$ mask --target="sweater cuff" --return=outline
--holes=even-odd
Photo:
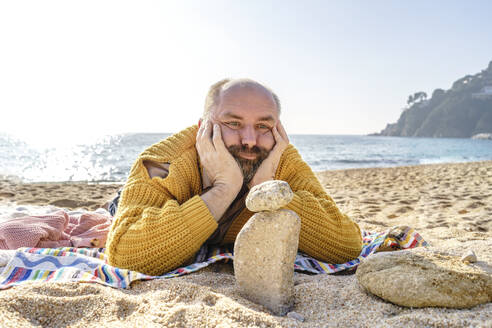
[[[186,223],[188,226],[192,239],[197,242],[201,245],[205,242],[218,227],[217,223],[211,214],[208,208],[201,198],[197,195],[196,195],[181,205],[182,213],[183,217],[187,219]]]

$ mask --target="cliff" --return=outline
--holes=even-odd
[[[389,124],[379,133],[372,135],[391,136],[434,137],[455,137],[468,138],[481,133],[492,133],[492,60],[486,69],[475,75],[468,75],[454,82],[449,90],[436,89],[429,100],[423,91],[410,96],[407,102],[408,106],[404,110],[396,123]]]

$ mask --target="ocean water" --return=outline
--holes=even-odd
[[[33,146],[26,142],[5,134],[0,134],[0,176],[6,176],[28,182],[80,181],[99,182],[124,182],[133,162],[144,149],[171,134],[134,133],[105,136],[87,143],[68,146],[50,147]],[[411,138],[337,135],[290,135],[291,143],[296,146],[304,160],[316,171],[357,168],[402,166],[423,164],[465,162],[470,161],[492,160],[492,140],[482,140],[443,138]]]

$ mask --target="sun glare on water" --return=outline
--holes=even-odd
[[[76,127],[74,131],[62,130],[45,132],[47,131],[35,131],[28,133],[11,133],[14,137],[24,142],[31,147],[37,150],[55,148],[68,148],[80,145],[93,144],[103,137],[106,133],[75,133]]]

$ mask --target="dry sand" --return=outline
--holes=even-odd
[[[354,275],[310,275],[295,273],[295,311],[306,318],[302,323],[290,318],[273,316],[264,308],[241,297],[235,287],[231,263],[219,263],[184,277],[135,283],[129,290],[119,290],[95,284],[65,283],[59,284],[38,284],[19,286],[0,292],[0,327],[37,326],[60,327],[71,326],[102,327],[106,326],[233,327],[255,326],[264,327],[370,327],[389,326],[412,327],[492,327],[492,302],[465,310],[436,308],[411,309],[394,305],[367,293],[358,284]],[[475,250],[479,260],[492,265],[492,161],[483,162],[375,169],[361,169],[323,172],[318,174],[322,183],[343,210],[350,215],[366,230],[382,231],[389,227],[402,224],[412,226],[432,245],[459,254],[469,249]],[[0,180],[0,204],[56,205],[61,207],[95,209],[111,198],[120,185],[92,185],[76,183],[22,184]]]

